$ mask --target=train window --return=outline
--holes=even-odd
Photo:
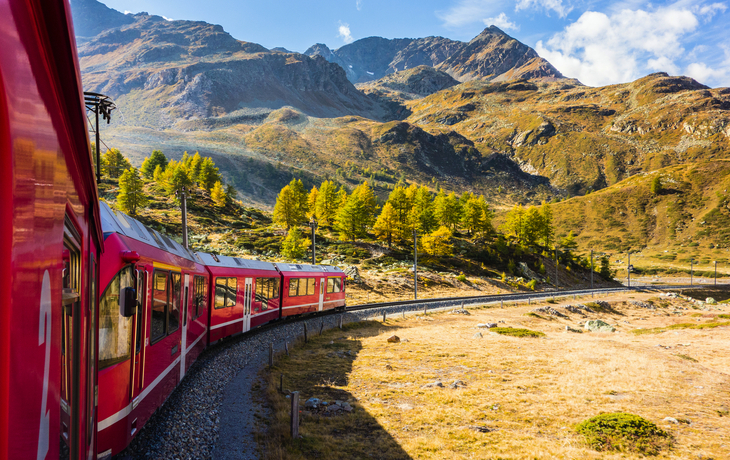
[[[341,283],[342,281],[340,277],[328,277],[327,280],[327,293],[338,293],[342,291],[341,287]]]
[[[237,289],[237,278],[228,278],[227,288],[226,303],[227,307],[236,305]]]
[[[121,290],[126,287],[134,287],[133,276],[133,267],[130,265],[125,267],[114,277],[105,290],[101,297],[99,304],[99,368],[103,369],[127,359],[131,356],[131,344],[132,318],[125,318],[120,315],[119,298]]]
[[[171,290],[168,322],[168,329],[167,333],[170,334],[178,329],[180,321],[180,311],[181,289],[181,275],[178,273],[171,273]]]
[[[225,299],[227,287],[227,278],[216,278],[215,291],[215,308],[217,309],[225,307]]]
[[[316,292],[316,280],[313,278],[291,278],[289,286],[289,297],[299,296],[314,295]],[[278,291],[277,296],[278,298]]]
[[[155,270],[153,281],[153,292],[150,331],[150,339],[151,343],[158,341],[166,335],[166,326],[168,303],[168,271]]]
[[[200,316],[207,307],[207,281],[204,277],[200,276],[195,276],[194,281],[194,298],[195,314],[194,319]]]
[[[262,310],[268,310],[268,299],[275,299],[279,297],[279,278],[256,278],[255,301],[262,303]]]
[[[216,278],[215,293],[215,308],[217,309],[236,305],[237,287],[237,278],[226,278],[220,277]]]

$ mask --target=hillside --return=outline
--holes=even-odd
[[[327,178],[350,188],[367,179],[382,200],[399,181],[426,185],[432,189],[483,194],[497,209],[576,196],[586,198],[592,192],[606,189],[618,197],[630,178],[674,166],[701,168],[704,163],[730,159],[730,88],[711,89],[689,78],[657,73],[626,84],[589,88],[572,79],[542,76],[532,80],[519,79],[533,51],[492,27],[467,44],[442,38],[388,40],[372,37],[333,51],[318,46],[313,58],[234,39],[219,26],[193,21],[170,21],[145,14],[120,16],[101,9],[111,28],[82,42],[79,49],[85,88],[113,95],[120,109],[101,133],[106,145],[120,147],[136,166],[155,148],[174,158],[197,151],[214,158],[228,183],[235,185],[244,203],[270,209],[279,190],[294,177],[302,178],[307,189]],[[650,231],[634,232],[634,223],[625,220],[616,206],[606,205],[602,214],[618,222],[612,244],[597,230],[593,238],[576,227],[582,248],[594,245],[607,248],[648,247],[665,250],[675,243]],[[376,57],[382,78],[352,85],[347,57],[369,67]],[[703,187],[693,192],[706,203],[715,200],[713,187]],[[707,180],[719,185],[728,173],[721,167]],[[698,231],[686,237],[699,238],[709,246],[711,234]],[[683,226],[695,218],[694,211],[682,212]],[[660,206],[654,210],[660,222],[667,209]],[[95,0],[81,0],[73,5],[96,4]]]

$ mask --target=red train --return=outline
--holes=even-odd
[[[63,0],[0,0],[0,173],[0,308],[0,459],[93,458],[96,452],[96,338],[98,259],[103,246],[96,188],[69,3]]]
[[[0,369],[0,460],[67,458],[77,460],[106,457],[123,449],[184,376],[203,349],[213,342],[282,317],[344,306],[344,273],[332,267],[275,264],[191,252],[135,220],[99,205],[70,10],[68,0],[0,0],[0,174]]]
[[[337,267],[265,262],[189,251],[176,242],[123,213],[115,212],[102,202],[101,218],[104,234],[104,251],[101,261],[99,315],[99,401],[98,446],[99,458],[107,458],[122,451],[155,411],[167,398],[205,347],[227,337],[245,332],[263,324],[286,317],[337,308],[345,307],[345,274]],[[128,308],[136,302],[138,308]]]

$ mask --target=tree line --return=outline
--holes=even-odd
[[[159,150],[154,150],[149,157],[145,158],[139,170],[133,167],[127,158],[117,148],[110,148],[101,157],[101,173],[106,177],[119,179],[119,192],[117,196],[117,206],[124,212],[134,216],[149,204],[149,199],[143,188],[145,181],[155,181],[168,195],[177,196],[185,189],[191,198],[196,189],[207,191],[217,207],[223,207],[234,200],[236,196],[235,188],[231,185],[225,185],[218,168],[210,157],[201,157],[198,152],[190,156],[186,151],[180,161],[170,160]]]
[[[294,232],[292,238],[299,238],[300,232],[295,228],[315,218],[319,225],[334,230],[343,241],[353,241],[370,233],[390,246],[394,243],[403,243],[412,240],[414,231],[421,235],[421,245],[426,252],[441,255],[450,255],[450,245],[446,244],[457,228],[463,229],[473,236],[486,235],[492,232],[492,213],[484,197],[467,192],[458,197],[454,192],[447,195],[442,189],[435,195],[424,186],[411,185],[407,187],[401,184],[396,185],[382,207],[378,203],[378,199],[367,182],[360,183],[351,193],[344,187],[338,187],[334,182],[327,180],[307,192],[301,180],[294,179],[278,194],[274,210],[273,221]]]

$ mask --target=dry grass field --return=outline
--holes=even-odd
[[[673,447],[661,451],[657,458],[688,459],[729,459],[730,451],[730,304],[701,307],[691,302],[649,294],[633,293],[607,298],[611,306],[600,313],[576,314],[560,307],[599,299],[584,299],[540,305],[469,309],[471,315],[434,313],[351,324],[343,330],[328,331],[293,349],[290,356],[278,356],[276,365],[268,374],[267,398],[275,413],[267,432],[261,436],[262,453],[266,459],[541,459],[545,458],[590,459],[641,458],[633,452],[598,452],[589,447],[575,430],[577,424],[600,413],[625,412],[641,416],[670,433]],[[288,434],[290,402],[278,389],[279,375],[284,374],[284,390],[299,390],[302,404],[301,438],[293,441]],[[303,408],[309,397],[349,402],[354,411],[325,415],[322,407],[315,410]],[[502,327],[525,328],[546,334],[538,338],[504,336],[476,326],[489,321]],[[601,319],[616,327],[617,332],[567,332],[566,325],[578,331],[587,319]],[[569,316],[560,319],[546,314],[528,315],[532,309],[548,305]],[[646,309],[628,303],[633,300],[651,301],[657,309]],[[398,335],[401,343],[388,343],[387,337]],[[663,421],[667,417],[675,418],[679,423]],[[442,381],[443,386],[424,386]]]

